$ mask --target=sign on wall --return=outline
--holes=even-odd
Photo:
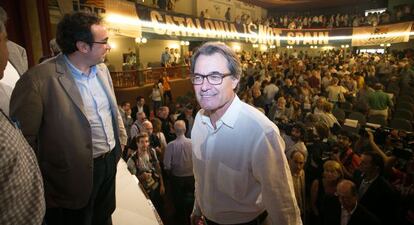
[[[151,8],[140,4],[136,4],[137,14],[143,28],[143,32],[148,33],[154,33],[165,38],[188,37],[206,39],[241,41],[254,44],[262,44],[279,46],[284,45],[327,45],[331,42],[329,37],[335,35],[351,35],[352,28],[335,30],[323,29],[319,30],[315,29],[309,30],[292,30],[276,28],[253,23],[245,24],[212,19],[201,18],[183,14],[160,10],[156,8]]]
[[[411,30],[412,22],[406,22],[404,23],[400,23],[389,25],[384,25],[373,27],[359,27],[353,28],[353,32],[352,45],[355,46],[365,46],[378,45],[386,43],[392,43],[409,42],[409,33]]]

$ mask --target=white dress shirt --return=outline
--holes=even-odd
[[[195,213],[201,213],[208,219],[221,224],[232,224],[243,223],[253,220],[266,209],[270,217],[272,224],[301,225],[300,212],[296,202],[291,174],[284,152],[285,145],[279,133],[277,126],[273,123],[261,112],[243,102],[236,96],[224,115],[216,123],[216,130],[212,125],[208,116],[204,115],[204,110],[200,110],[197,114],[192,132],[193,162],[195,181]]]
[[[192,147],[191,140],[183,135],[177,137],[174,141],[168,143],[165,153],[164,158],[164,168],[167,170],[171,170],[171,173],[175,176],[182,177],[193,176],[192,155]]]
[[[355,206],[351,212],[348,212],[345,208],[341,207],[341,225],[347,225],[352,215],[355,211],[357,207],[357,203],[356,202]]]

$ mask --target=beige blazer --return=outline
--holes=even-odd
[[[17,83],[11,97],[10,110],[10,115],[19,121],[24,135],[34,150],[37,157],[44,181],[45,193],[47,207],[60,207],[74,209],[81,208],[87,204],[92,190],[93,174],[92,140],[90,125],[86,116],[81,96],[74,79],[65,62],[64,56],[60,55],[34,67],[24,74]],[[110,75],[105,65],[100,63],[97,75],[107,94],[112,111],[115,138],[117,141],[116,148],[117,160],[121,156],[120,144],[126,144],[127,136],[119,113]]]

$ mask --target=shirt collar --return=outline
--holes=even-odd
[[[345,208],[341,206],[341,208],[343,211],[344,212],[348,214],[348,215],[352,215],[355,211],[357,207],[358,203],[357,201],[355,205],[355,207],[350,211],[352,212],[348,212]]]
[[[231,104],[224,114],[217,122],[217,128],[219,128],[219,124],[224,124],[231,128],[233,128],[240,112],[241,106],[242,106],[242,102],[236,94]],[[210,117],[205,115],[204,113],[204,109],[201,114],[201,119],[204,124],[208,124],[212,127],[210,119]]]
[[[77,79],[94,78],[97,74],[97,66],[95,65],[90,67],[90,69],[91,69],[89,74],[85,74],[73,65],[70,61],[66,55],[64,55],[64,57],[65,61],[69,68],[72,73],[73,76]]]

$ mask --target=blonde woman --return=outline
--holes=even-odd
[[[338,219],[333,212],[340,206],[339,200],[335,194],[336,190],[336,187],[340,180],[342,180],[344,175],[341,165],[337,162],[333,160],[329,160],[324,163],[323,167],[323,171],[322,178],[316,179],[312,183],[310,196],[311,198],[311,224],[319,224],[323,225],[334,224],[334,220]]]

